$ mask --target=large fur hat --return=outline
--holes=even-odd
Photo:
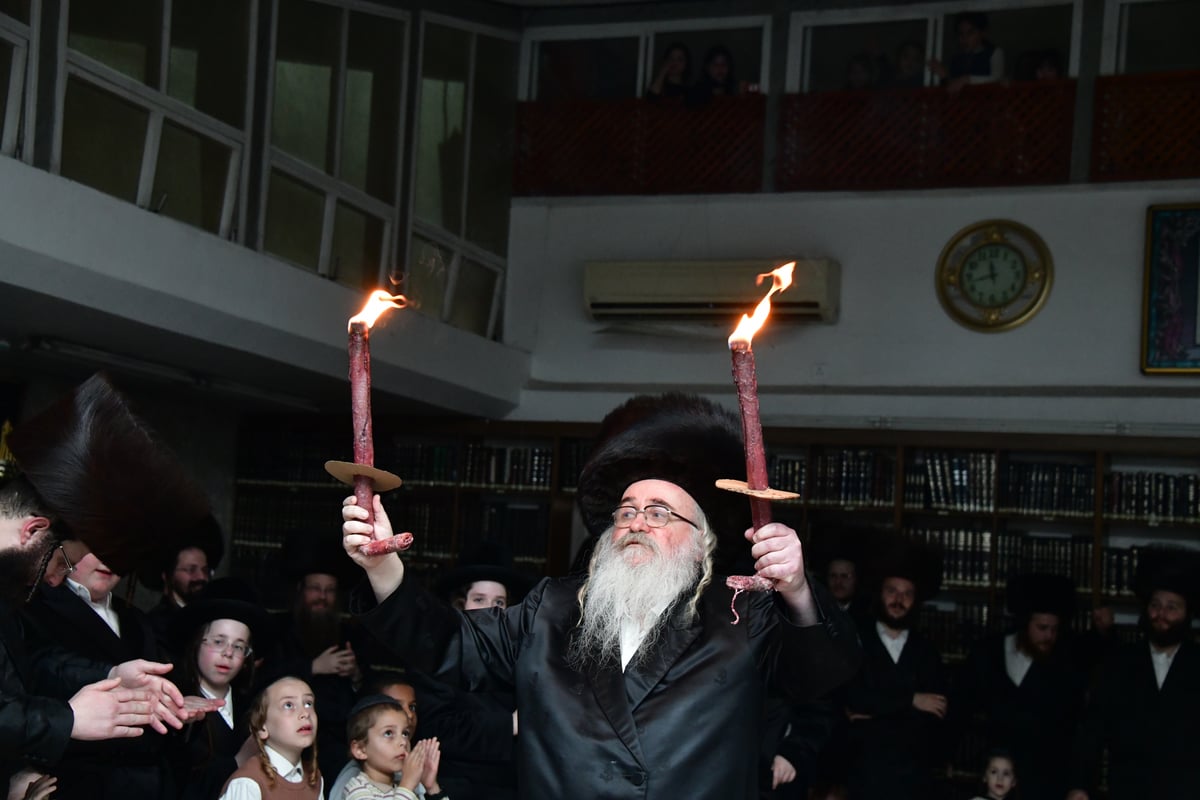
[[[906,578],[914,584],[916,605],[929,601],[939,593],[942,581],[943,561],[941,550],[934,544],[908,536],[895,535],[872,554],[866,570],[867,578],[866,583],[873,599],[877,597],[885,579],[892,577]]]
[[[22,472],[55,517],[53,525],[63,537],[81,539],[113,572],[127,575],[140,567],[152,570],[161,564],[161,554],[183,532],[193,530],[210,514],[208,501],[175,457],[128,408],[124,399],[99,372],[35,417],[21,424],[8,439]]]
[[[1180,547],[1153,546],[1138,548],[1134,589],[1142,603],[1148,603],[1154,591],[1170,591],[1185,598],[1189,615],[1193,617],[1200,616],[1200,552]]]
[[[1019,620],[1027,620],[1032,614],[1039,613],[1053,614],[1058,617],[1060,627],[1066,627],[1073,619],[1076,608],[1076,595],[1074,586],[1070,579],[1065,576],[1045,573],[1025,573],[1009,580],[1006,587],[1007,607],[1010,613]]]
[[[659,479],[675,483],[690,494],[704,512],[718,540],[717,571],[741,571],[749,560],[749,547],[742,535],[751,524],[748,498],[714,487],[719,478],[745,478],[746,471],[740,421],[735,414],[699,396],[670,393],[658,397],[637,396],[611,412],[601,427],[611,435],[599,442],[581,472],[576,498],[586,526],[594,537],[611,527],[611,516],[628,486],[640,480]]]

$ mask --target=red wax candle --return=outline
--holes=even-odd
[[[733,375],[741,413],[747,474],[747,487],[753,490],[763,490],[769,488],[767,467],[757,394],[757,378],[753,351],[748,341],[736,340],[730,343]],[[768,500],[750,497],[752,525],[756,530],[771,522],[770,504]]]
[[[351,391],[353,435],[353,459],[355,463],[370,466],[374,465],[372,418],[370,398],[371,378],[369,339],[369,327],[363,322],[352,322],[349,326],[349,376]],[[373,523],[373,479],[357,474],[354,479],[354,492],[358,505],[368,511],[368,523]]]

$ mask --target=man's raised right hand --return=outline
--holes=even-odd
[[[368,556],[362,553],[360,548],[369,542],[391,538],[395,535],[387,515],[383,508],[379,495],[373,495],[374,525],[366,522],[368,515],[365,509],[358,506],[356,498],[352,495],[344,499],[342,508],[343,524],[343,547],[352,560],[365,570],[377,600],[381,601],[402,584],[404,576],[404,565],[397,553],[375,556]]]

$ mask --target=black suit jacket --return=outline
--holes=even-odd
[[[1110,800],[1129,800],[1152,797],[1156,800],[1193,800],[1200,796],[1200,761],[1196,750],[1200,737],[1200,646],[1189,640],[1182,642],[1161,689],[1157,685],[1149,645],[1144,641],[1123,646],[1104,666],[1076,740],[1072,787],[1091,789],[1096,780],[1102,748],[1107,748],[1109,756],[1108,780]]]
[[[521,723],[517,746],[518,782],[523,795],[542,798],[719,798],[756,796],[763,693],[769,687],[801,702],[823,695],[852,675],[859,656],[852,630],[821,586],[812,585],[823,615],[820,625],[796,628],[772,595],[759,593],[739,597],[740,624],[732,625],[732,593],[719,578],[704,592],[697,617],[689,622],[678,610],[667,623],[662,639],[642,663],[623,672],[618,662],[581,672],[571,667],[565,657],[579,618],[578,578],[544,579],[518,606],[460,613],[405,583],[363,621],[384,639],[401,643],[403,652],[438,660],[449,653],[459,665],[460,686],[480,691],[514,691]]]

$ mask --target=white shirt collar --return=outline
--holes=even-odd
[[[1011,633],[1004,638],[1004,654],[1006,671],[1009,677],[1016,686],[1020,686],[1032,664],[1032,657],[1020,649],[1017,645],[1017,633]]]
[[[280,754],[267,743],[265,749],[272,767],[287,781],[291,783],[298,783],[304,780],[303,769],[301,763],[293,763]]]
[[[227,687],[225,694],[219,697],[201,683],[200,690],[202,696],[211,699],[223,699],[225,704],[218,711],[224,721],[231,730],[234,726],[234,720],[232,704],[233,697],[231,687]]]
[[[93,601],[88,588],[68,577],[66,581],[68,587],[94,611],[119,638],[120,630],[119,620],[112,603],[112,592],[107,593],[101,602]]]
[[[630,620],[622,620],[620,641],[622,668],[623,672],[629,663],[637,652],[653,624],[647,625],[638,625]],[[653,619],[656,621],[670,604],[670,600],[658,608]]]
[[[897,635],[893,636],[891,630],[881,622],[876,621],[876,631],[882,643],[892,659],[894,663],[898,663],[905,645],[909,636],[910,631],[906,629],[902,631]]]
[[[1161,689],[1171,668],[1173,661],[1179,650],[1179,646],[1176,646],[1168,652],[1159,650],[1150,645],[1150,652],[1156,680],[1159,689]]]

